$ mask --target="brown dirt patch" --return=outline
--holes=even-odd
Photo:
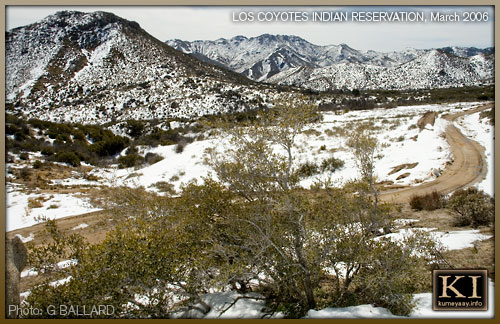
[[[400,175],[395,179],[398,180],[406,178],[411,175],[409,174],[411,173],[407,172],[405,173],[404,173]]]
[[[418,164],[418,162],[414,163],[409,163],[403,164],[393,167],[392,168],[391,172],[388,173],[388,175],[391,175],[400,171],[404,169],[411,169],[415,168]]]
[[[436,112],[427,112],[417,121],[417,125],[420,131],[422,131],[425,127],[428,123],[429,124],[432,126],[434,126],[435,120],[438,115]]]

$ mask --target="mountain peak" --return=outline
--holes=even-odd
[[[202,115],[241,109],[243,104],[248,106],[251,81],[235,73],[211,64],[206,64],[191,56],[178,52],[147,33],[136,23],[106,12],[85,13],[76,11],[62,11],[48,17],[37,23],[10,31],[6,35],[6,88],[7,100],[36,118],[47,116],[59,121],[71,116],[73,122],[106,122],[113,118],[120,119],[132,117],[138,119],[148,116],[159,118]],[[239,88],[242,100],[234,103],[221,93],[224,88]]]
[[[233,36],[235,37],[231,38],[231,40],[236,41],[241,41],[248,40],[248,38],[242,35],[236,35],[238,36]]]

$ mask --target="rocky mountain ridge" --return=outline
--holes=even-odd
[[[282,80],[287,73],[273,79],[272,77],[287,70],[300,71],[311,71],[311,69],[319,69],[314,74],[320,74],[326,70],[336,70],[332,66],[339,65],[338,70],[344,70],[346,66],[353,69],[354,75],[358,69],[368,72],[379,69],[371,67],[395,68],[437,50],[457,57],[457,61],[462,58],[483,55],[488,58],[495,52],[493,48],[480,49],[472,47],[447,47],[440,49],[418,49],[408,48],[402,51],[396,51],[385,53],[371,50],[363,51],[354,49],[345,44],[321,46],[313,44],[299,37],[291,35],[275,35],[265,34],[255,37],[236,36],[230,39],[221,38],[214,41],[199,40],[191,42],[176,39],[165,41],[168,45],[182,52],[193,55],[202,60],[209,62],[215,62],[232,70],[242,74],[253,80],[274,82],[278,79]],[[304,86],[304,82],[294,83],[288,80],[282,84],[293,84],[299,86]],[[348,80],[347,83],[359,83],[355,80]],[[328,79],[331,75],[325,75]]]
[[[128,21],[106,12],[95,12],[89,13],[64,11],[50,16],[34,24],[8,31],[6,35],[6,85],[7,109],[18,110],[33,117],[62,121],[91,123],[96,122],[102,123],[115,120],[189,117],[257,108],[273,94],[270,89],[231,71],[204,62],[175,50],[148,34],[135,22]]]

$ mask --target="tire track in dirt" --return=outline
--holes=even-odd
[[[454,160],[436,180],[416,186],[380,192],[380,199],[385,202],[402,203],[408,203],[413,195],[424,195],[436,191],[442,194],[448,194],[456,190],[461,189],[480,181],[485,177],[487,170],[484,153],[484,148],[478,143],[466,137],[453,125],[453,121],[462,116],[475,113],[493,107],[493,104],[488,104],[469,110],[453,114],[448,114],[442,117],[450,122],[445,131],[446,140],[450,146]]]

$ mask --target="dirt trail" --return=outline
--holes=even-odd
[[[435,191],[443,194],[447,194],[456,190],[460,189],[484,179],[487,170],[485,163],[484,148],[476,142],[465,137],[452,123],[445,130],[446,139],[450,146],[454,159],[453,163],[447,167],[440,177],[433,181],[416,186],[382,192],[379,197],[382,201],[398,203],[407,203],[413,195],[423,195]],[[454,114],[442,116],[443,118],[451,122],[458,118],[465,115],[475,113],[493,107],[492,103],[469,110]]]

